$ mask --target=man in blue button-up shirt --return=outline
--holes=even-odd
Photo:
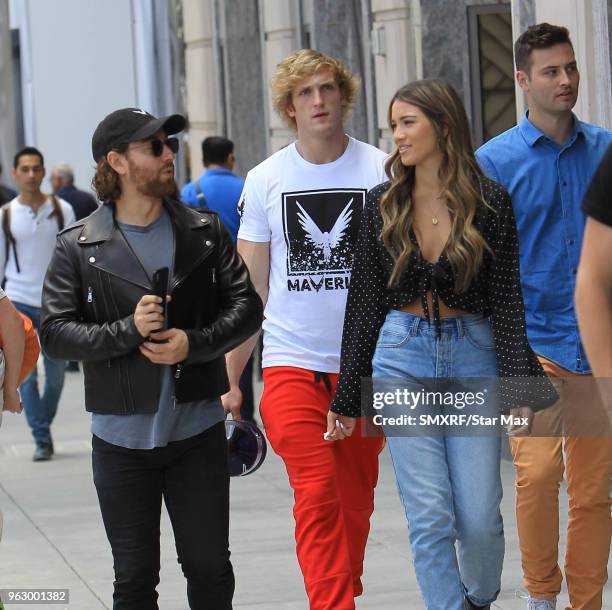
[[[567,28],[540,24],[530,28],[520,36],[515,45],[516,78],[527,99],[528,111],[518,125],[483,145],[476,153],[484,172],[508,188],[514,207],[520,240],[520,268],[529,340],[549,375],[560,377],[587,376],[590,370],[580,339],[573,299],[585,220],[580,204],[592,176],[612,137],[607,130],[579,121],[572,112],[578,95],[579,73]],[[538,438],[512,438],[511,447],[517,472],[516,507],[525,584],[529,595],[529,608],[553,610],[563,577],[558,565],[558,485],[564,473],[563,448],[570,500],[566,562],[566,575],[572,610],[600,610],[610,545],[609,486],[612,444],[608,438],[566,438],[549,436]],[[536,415],[535,428],[551,431],[560,411],[556,407]],[[567,384],[575,391],[578,385]]]
[[[206,137],[202,142],[202,159],[205,171],[198,179],[185,185],[181,192],[181,198],[183,202],[191,206],[210,209],[218,213],[221,220],[230,233],[232,240],[236,242],[240,219],[238,211],[238,204],[244,185],[244,179],[233,172],[234,165],[236,161],[234,154],[234,143],[230,140],[221,136]],[[252,422],[254,418],[253,369],[253,357],[251,356],[241,377],[240,388],[243,394],[243,401],[241,409],[241,418]]]
[[[234,154],[234,145],[232,141],[224,137],[218,136],[206,137],[202,142],[202,159],[205,171],[199,178],[185,185],[181,191],[181,198],[183,202],[195,207],[206,207],[218,213],[222,221],[230,233],[234,242],[236,241],[240,220],[237,208],[244,184],[244,179],[232,171],[236,160]]]

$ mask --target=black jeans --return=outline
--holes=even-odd
[[[194,437],[149,450],[129,449],[110,444],[95,436],[92,441],[92,457],[93,475],[106,532],[112,549],[115,573],[113,610],[158,610],[156,586],[159,582],[160,556],[160,521],[162,496],[165,502],[173,528],[179,562],[187,581],[187,594],[191,610],[231,610],[234,587],[234,579],[229,550],[229,479],[227,467],[227,450],[224,423],[222,422]]]

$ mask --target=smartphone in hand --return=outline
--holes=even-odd
[[[168,290],[169,271],[169,267],[162,267],[155,271],[152,278],[153,290],[153,294],[161,298],[162,298],[162,314],[166,319],[166,298]],[[161,332],[159,331],[152,331],[152,334],[156,332]],[[155,343],[154,339],[150,339]]]

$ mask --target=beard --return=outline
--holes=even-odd
[[[173,177],[165,181],[159,179],[143,182],[136,185],[137,190],[142,194],[151,197],[159,198],[168,197],[178,198],[179,193],[177,185]]]
[[[149,170],[138,167],[130,161],[128,161],[131,175],[134,180],[137,191],[143,195],[156,198],[171,197],[177,199],[179,198],[179,192],[178,187],[173,176],[166,177],[161,177],[161,172],[168,167],[163,167],[158,174]]]

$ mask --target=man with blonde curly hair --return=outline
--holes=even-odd
[[[285,58],[278,66],[272,81],[273,105],[285,123],[295,130],[298,139],[249,171],[239,205],[241,224],[238,235],[238,249],[247,265],[256,288],[265,304],[263,368],[264,388],[260,409],[269,442],[285,463],[295,500],[294,510],[297,551],[311,610],[354,610],[354,597],[362,594],[361,576],[382,441],[355,433],[342,443],[334,443],[326,433],[328,412],[338,377],[342,325],[357,233],[367,191],[386,179],[383,166],[386,155],[379,150],[345,134],[344,123],[355,102],[359,83],[342,62],[313,50],[300,50]],[[225,408],[239,414],[241,397],[238,385],[241,372],[257,340],[256,335],[227,356],[231,391],[223,397]],[[339,420],[335,436],[345,435]]]
[[[331,73],[340,93],[340,108],[343,124],[352,111],[356,102],[359,86],[359,81],[347,68],[341,61],[311,49],[304,49],[289,56],[279,63],[271,83],[272,103],[275,110],[286,125],[294,130],[298,130],[295,115],[291,114],[294,88],[304,80],[316,73],[324,72]]]

